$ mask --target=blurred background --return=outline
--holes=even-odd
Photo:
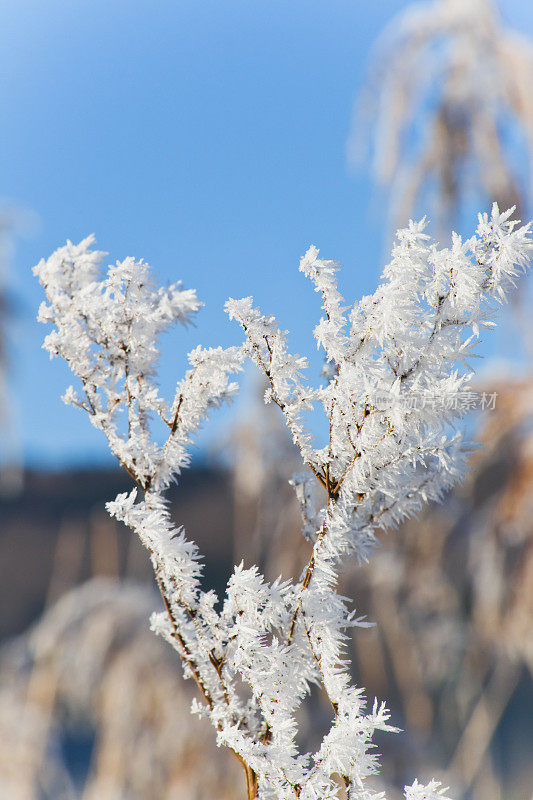
[[[496,201],[526,221],[532,216],[533,90],[533,6],[523,0],[380,0],[191,2],[21,0],[0,2],[0,586],[0,798],[23,800],[225,800],[243,795],[242,776],[236,761],[215,747],[211,727],[188,714],[192,693],[171,650],[148,631],[148,614],[158,606],[148,559],[137,541],[105,512],[104,503],[129,487],[129,478],[116,468],[99,433],[59,399],[70,381],[66,368],[40,350],[45,330],[34,321],[42,296],[30,268],[69,238],[77,241],[93,231],[111,261],[133,255],[152,263],[161,281],[181,280],[206,302],[196,327],[165,337],[161,362],[161,387],[170,393],[192,346],[238,343],[240,335],[222,313],[225,298],[251,295],[290,332],[292,349],[308,356],[313,380],[322,366],[310,333],[320,313],[317,298],[296,267],[311,242],[345,265],[339,283],[348,302],[373,291],[397,227],[427,213],[432,233],[445,245],[451,228],[469,234],[477,213]],[[380,737],[384,785],[392,796],[415,777],[439,777],[463,800],[530,800],[533,796],[533,405],[531,280],[519,283],[497,334],[482,341],[478,390],[497,394],[495,406],[465,421],[482,442],[466,484],[383,541],[369,566],[349,565],[341,589],[377,627],[355,630],[352,649],[354,680],[388,703],[404,735]],[[216,415],[199,438],[192,467],[171,492],[173,515],[205,554],[205,584],[222,592],[234,562],[257,563],[269,578],[297,576],[308,554],[288,479],[300,465],[278,415],[262,403],[263,384],[250,368],[235,406]],[[315,747],[329,721],[328,707],[315,695],[302,722],[302,747]]]

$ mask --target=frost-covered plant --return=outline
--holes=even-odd
[[[378,529],[387,529],[435,498],[464,474],[467,448],[454,425],[462,410],[454,400],[467,394],[470,377],[466,362],[481,328],[491,326],[494,309],[527,261],[531,246],[529,226],[520,228],[495,206],[491,215],[481,215],[475,235],[464,242],[454,234],[450,248],[439,249],[424,232],[424,220],[399,232],[389,265],[375,294],[347,308],[338,290],[335,263],[319,258],[318,250],[311,246],[299,266],[322,296],[325,315],[315,329],[315,338],[326,354],[325,381],[314,388],[302,377],[307,361],[288,352],[287,339],[272,316],[264,316],[249,299],[227,301],[227,312],[243,326],[246,338],[242,348],[195,350],[189,356],[191,366],[170,404],[159,395],[155,380],[158,335],[172,322],[186,323],[199,306],[196,295],[177,286],[155,289],[146,264],[129,259],[110,268],[106,279],[96,280],[103,253],[90,250],[91,237],[75,247],[71,242],[34,268],[49,298],[40,311],[40,319],[55,326],[44,342],[51,355],[63,356],[82,383],[81,397],[70,387],[64,399],[84,409],[107,437],[112,450],[138,486],[107,505],[110,512],[137,532],[149,551],[166,610],[153,616],[152,625],[179,653],[186,677],[193,677],[202,696],[192,709],[209,718],[217,731],[217,742],[231,749],[245,768],[248,798],[322,800],[340,797],[363,800],[379,797],[368,778],[379,771],[372,738],[376,730],[393,730],[385,704],[365,705],[363,690],[352,685],[345,650],[348,628],[362,623],[335,589],[342,560],[351,555],[368,559]],[[201,590],[198,550],[171,524],[163,493],[189,460],[187,446],[210,408],[232,396],[236,388],[228,376],[241,368],[244,356],[252,357],[270,383],[266,399],[280,407],[306,469],[293,479],[312,552],[299,580],[266,582],[255,567],[236,566],[220,609],[214,592]],[[319,685],[331,702],[333,720],[316,753],[298,752],[296,713],[314,682]],[[314,406],[323,410],[328,424],[327,443],[319,449],[305,426],[305,416]],[[445,792],[434,782],[425,787],[416,783],[406,789],[406,799],[442,800]],[[167,436],[159,443],[150,426],[156,417],[166,426]],[[421,405],[407,402],[418,395],[426,398]],[[312,485],[322,486],[322,503]]]
[[[530,85],[533,68],[533,44],[524,35],[505,27],[495,3],[490,0],[432,0],[410,3],[391,21],[379,38],[361,103],[361,108],[372,128],[373,173],[377,183],[390,188],[392,228],[402,225],[420,207],[433,209],[433,216],[443,230],[447,230],[452,217],[456,216],[465,197],[479,195],[498,201],[501,207],[517,206],[517,218],[521,215],[531,194],[531,170],[516,169],[516,142],[522,140],[530,167],[533,144],[533,106]],[[350,155],[359,160],[361,155],[362,113],[357,113],[349,144]]]
[[[64,594],[29,631],[0,647],[0,796],[10,800],[170,800],[202,800],[208,796],[220,800],[235,800],[235,785],[240,783],[240,767],[226,752],[217,749],[208,724],[200,724],[187,713],[195,689],[181,681],[172,650],[146,628],[145,622],[156,601],[153,589],[96,577]],[[75,741],[81,731],[95,736],[86,771],[71,756],[72,733]]]

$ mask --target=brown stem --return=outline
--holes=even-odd
[[[192,660],[186,643],[180,633],[169,602],[165,595],[164,588],[159,578],[156,573],[157,583],[166,609],[173,628],[175,638],[179,643],[182,650],[181,658],[186,662],[191,670],[192,676],[209,708],[213,710],[213,703],[209,693],[200,675],[196,665]],[[241,764],[245,772],[247,796],[247,800],[254,800],[257,796],[258,790],[257,777],[254,771],[244,760],[242,756],[231,747],[229,749]],[[221,664],[213,657],[212,662],[219,676],[222,686],[226,703],[229,702],[225,687],[224,687],[220,670]]]
[[[314,569],[316,561],[315,555],[318,547],[327,530],[326,523],[327,511],[320,529],[319,530],[312,554],[307,565],[301,587],[302,591],[308,588]],[[292,617],[287,640],[287,646],[291,643],[294,634],[296,622],[301,608],[301,595]]]
[[[244,765],[246,780],[247,796],[247,800],[252,800],[258,796],[258,790],[257,777],[255,773],[252,768],[248,765]]]
[[[208,690],[203,681],[196,665],[191,656],[190,652],[186,643],[179,631],[178,625],[173,613],[169,602],[167,598],[160,577],[156,574],[156,580],[170,621],[173,629],[174,637],[179,644],[182,650],[181,658],[186,662],[190,669],[194,680],[197,685],[209,708],[213,710],[213,703]]]
[[[249,335],[248,327],[242,322],[240,323],[256,354],[258,366],[262,369],[271,387],[271,398],[285,416],[288,427],[293,436],[294,442],[302,454],[302,448],[298,436],[295,432],[286,414],[287,405],[279,398],[275,387],[274,380],[271,370],[273,352],[267,336],[264,337],[266,346],[269,353],[270,361],[268,366],[264,361],[261,352],[258,346]],[[324,488],[328,489],[326,475],[320,472],[317,466],[304,458],[304,462],[309,468]]]
[[[257,776],[253,769],[245,762],[242,756],[231,748],[230,748],[243,767],[245,773],[247,796],[247,800],[254,800],[258,795],[258,791]]]

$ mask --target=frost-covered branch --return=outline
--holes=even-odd
[[[94,425],[105,433],[113,453],[139,486],[130,493],[118,496],[108,507],[110,513],[134,529],[149,552],[167,613],[154,623],[178,651],[188,677],[193,677],[211,710],[222,700],[229,705],[223,680],[214,666],[212,652],[216,644],[209,617],[215,599],[200,590],[201,569],[197,549],[171,522],[162,493],[189,463],[189,449],[195,434],[211,409],[233,396],[238,386],[228,378],[242,367],[242,354],[239,348],[196,349],[189,355],[190,369],[178,385],[172,404],[160,397],[156,381],[157,341],[162,332],[177,322],[187,324],[200,306],[195,293],[176,284],[163,289],[155,287],[146,263],[129,258],[110,267],[104,280],[97,280],[103,253],[91,249],[92,236],[75,245],[69,242],[34,269],[47,293],[48,302],[41,305],[39,320],[54,323],[55,329],[45,338],[45,346],[52,356],[61,355],[81,382],[82,397],[70,386],[63,400],[86,411]],[[167,433],[163,441],[157,441],[153,431],[156,416],[166,425]],[[144,496],[137,502],[138,489],[142,490]]]
[[[367,779],[379,771],[372,738],[376,730],[394,731],[383,703],[366,708],[362,689],[352,686],[345,649],[348,629],[362,623],[335,589],[340,563],[351,554],[367,560],[375,543],[377,529],[389,528],[437,498],[465,473],[467,447],[455,427],[461,412],[454,399],[467,393],[470,377],[468,359],[481,328],[492,326],[494,310],[527,262],[531,249],[529,226],[520,228],[495,206],[491,215],[481,215],[475,235],[464,242],[454,234],[450,248],[439,249],[424,232],[424,221],[401,230],[379,289],[348,308],[337,287],[337,266],[311,247],[299,266],[321,296],[325,313],[314,333],[326,356],[325,383],[311,388],[305,378],[306,360],[290,354],[286,337],[273,318],[254,308],[251,298],[227,303],[228,314],[241,324],[246,338],[243,348],[195,350],[189,355],[190,367],[170,403],[160,397],[155,380],[158,335],[175,321],[186,323],[199,306],[195,294],[178,286],[156,289],[145,264],[129,259],[111,268],[103,281],[96,278],[102,254],[90,249],[91,238],[76,246],[69,243],[35,268],[49,298],[39,318],[56,326],[44,344],[51,353],[65,358],[82,385],[81,399],[71,388],[64,399],[84,409],[108,438],[111,449],[136,482],[138,487],[107,505],[110,512],[137,533],[149,552],[167,611],[153,616],[152,628],[166,638],[180,656],[186,677],[193,677],[201,694],[193,710],[209,718],[217,731],[217,742],[232,749],[245,769],[248,798],[267,800],[331,800],[339,797],[338,775],[349,800],[378,800]],[[228,376],[240,369],[245,354],[255,361],[268,380],[267,400],[278,405],[308,470],[293,478],[312,552],[299,580],[267,583],[256,567],[236,566],[222,603],[200,586],[201,569],[197,549],[170,521],[163,493],[189,462],[189,446],[208,411],[232,396],[237,388]],[[327,694],[335,716],[316,753],[300,753],[297,744],[297,712],[314,682]],[[304,422],[314,408],[322,409],[327,421],[327,443],[319,447]],[[445,800],[439,785],[406,787],[406,800],[422,797]],[[450,403],[410,403],[415,396],[452,399]],[[151,421],[160,419],[166,435],[158,442]]]

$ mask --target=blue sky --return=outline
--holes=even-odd
[[[240,331],[226,320],[222,309],[226,297],[252,294],[263,309],[277,315],[283,327],[292,330],[293,350],[313,355],[312,331],[320,303],[297,269],[299,258],[312,242],[326,255],[346,264],[340,281],[348,300],[373,290],[383,255],[383,227],[367,175],[347,169],[345,150],[354,99],[361,84],[372,43],[390,17],[407,4],[398,0],[238,0],[112,0],[0,0],[0,195],[36,214],[24,237],[18,237],[10,266],[9,286],[18,307],[12,330],[10,388],[14,429],[26,462],[50,466],[107,459],[106,443],[81,414],[62,405],[59,396],[71,379],[60,361],[50,362],[40,347],[45,329],[33,320],[42,296],[30,268],[68,238],[78,240],[91,231],[112,260],[130,255],[146,258],[163,281],[179,279],[196,288],[205,305],[196,328],[167,340],[161,366],[163,387],[169,389],[184,367],[184,353],[193,346],[237,343]],[[533,12],[523,0],[506,0],[499,5],[507,22],[533,35]]]

